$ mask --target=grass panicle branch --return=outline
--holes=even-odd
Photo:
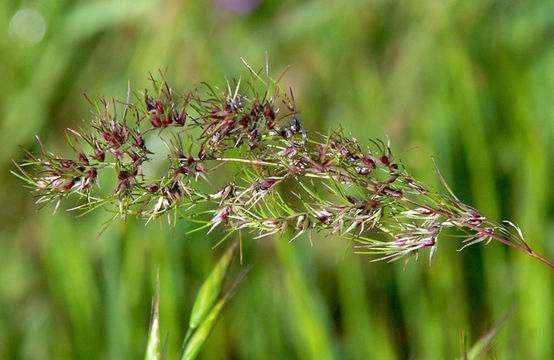
[[[62,158],[44,149],[38,154],[29,152],[26,160],[18,164],[18,175],[33,188],[38,204],[54,203],[57,210],[61,200],[76,195],[80,203],[73,209],[87,212],[102,207],[125,219],[132,215],[149,221],[166,215],[171,223],[182,217],[201,224],[196,230],[212,231],[222,225],[227,233],[223,239],[243,230],[253,231],[258,238],[290,231],[293,240],[302,234],[323,231],[352,240],[358,253],[375,255],[375,260],[393,260],[418,254],[420,250],[430,248],[430,259],[436,251],[439,235],[449,229],[455,229],[461,238],[461,249],[473,244],[496,240],[513,247],[553,267],[553,263],[535,253],[526,243],[519,228],[511,222],[498,223],[458,200],[448,188],[448,195],[438,192],[412,177],[400,159],[395,156],[388,141],[373,140],[367,149],[340,127],[326,134],[308,133],[301,123],[292,90],[284,90],[279,83],[283,73],[274,80],[266,68],[256,72],[248,65],[249,79],[229,82],[223,90],[204,83],[200,89],[182,94],[171,89],[162,74],[159,78],[151,77],[152,87],[121,103],[100,98],[87,98],[94,108],[92,120],[67,131],[67,139],[75,154],[73,159]],[[231,181],[213,190],[226,171],[233,174]],[[148,169],[153,163],[166,169],[156,177]],[[162,154],[150,150],[156,142],[165,144],[166,152]],[[100,186],[109,176],[114,186],[109,189]],[[378,237],[376,233],[386,234],[388,238]]]

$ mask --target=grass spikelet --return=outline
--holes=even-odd
[[[162,357],[161,334],[160,332],[159,309],[159,297],[160,293],[159,280],[159,269],[156,276],[156,289],[155,296],[153,300],[150,320],[149,331],[145,360],[160,360]]]

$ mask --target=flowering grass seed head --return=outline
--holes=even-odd
[[[165,214],[202,221],[210,232],[221,224],[229,234],[236,231],[251,230],[259,237],[291,231],[293,240],[305,232],[322,231],[355,241],[357,253],[377,255],[376,260],[394,260],[430,248],[432,257],[437,247],[439,235],[446,229],[455,228],[464,235],[462,248],[475,243],[496,239],[554,266],[529,249],[518,228],[511,223],[499,224],[459,201],[452,193],[444,195],[426,186],[409,175],[400,159],[394,157],[389,141],[372,140],[372,145],[365,149],[341,128],[322,134],[314,133],[311,137],[303,128],[292,90],[287,92],[266,73],[266,80],[248,65],[250,80],[228,83],[224,91],[206,84],[204,90],[181,94],[171,89],[162,75],[159,79],[151,78],[152,88],[139,93],[119,106],[102,98],[88,99],[94,108],[92,121],[68,130],[68,140],[75,153],[75,160],[61,158],[43,149],[39,154],[28,153],[27,159],[19,164],[19,176],[32,186],[38,203],[56,202],[76,194],[82,204],[76,208],[88,211],[99,207],[114,206],[123,218],[133,215],[150,221]],[[100,189],[99,173],[116,174],[115,187],[108,193]],[[149,177],[143,166],[153,162],[162,163],[166,170],[161,177]],[[165,143],[168,150],[164,161],[147,146],[155,140]],[[227,169],[234,178],[221,188],[207,190],[206,184],[217,183]],[[202,203],[212,207],[207,212],[197,210]],[[375,231],[386,235],[389,240],[375,238]]]

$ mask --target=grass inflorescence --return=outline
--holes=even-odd
[[[61,200],[72,195],[78,196],[81,204],[75,208],[86,212],[105,206],[117,217],[135,216],[148,221],[166,215],[171,222],[183,217],[203,224],[198,228],[209,232],[220,225],[226,230],[225,239],[237,231],[248,230],[260,237],[291,232],[291,241],[302,234],[323,231],[352,240],[358,253],[376,255],[375,260],[395,260],[429,248],[431,259],[437,247],[439,235],[447,229],[456,229],[463,248],[472,244],[497,240],[528,254],[553,267],[552,263],[533,252],[524,240],[519,228],[511,222],[498,223],[457,199],[437,172],[449,194],[443,194],[427,186],[411,176],[400,159],[395,156],[388,141],[372,140],[372,145],[366,148],[341,128],[332,130],[327,134],[311,133],[303,128],[291,89],[285,90],[278,84],[283,74],[276,79],[270,78],[268,69],[256,71],[246,64],[250,75],[247,81],[227,82],[227,88],[221,89],[205,84],[199,89],[183,94],[171,90],[162,73],[158,79],[151,77],[152,87],[121,102],[87,98],[94,108],[92,121],[67,131],[67,139],[75,154],[73,159],[62,158],[44,149],[38,154],[28,152],[28,158],[19,164],[19,176],[32,186],[39,204],[55,202],[57,209]],[[143,166],[161,158],[147,147],[154,140],[163,142],[167,149],[164,174],[159,177],[150,176]],[[216,189],[208,185],[226,170],[233,173],[233,180]],[[113,189],[100,189],[102,172],[112,177]],[[376,231],[387,235],[377,239]]]

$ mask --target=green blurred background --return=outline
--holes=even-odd
[[[340,124],[365,145],[370,138],[389,136],[395,151],[415,176],[438,187],[431,159],[432,155],[459,198],[498,220],[508,218],[519,224],[534,250],[554,260],[554,1],[430,0],[376,1],[297,1],[229,0],[193,1],[152,0],[98,1],[55,0],[35,1],[4,0],[0,2],[0,73],[1,143],[0,278],[0,359],[134,359],[143,357],[156,269],[160,268],[162,334],[167,339],[168,359],[177,358],[195,293],[223,249],[211,250],[218,236],[183,235],[192,225],[182,222],[173,234],[168,227],[134,221],[113,224],[102,236],[98,234],[108,216],[101,212],[82,218],[63,211],[52,217],[52,207],[38,212],[30,194],[9,171],[24,154],[18,145],[37,150],[36,133],[50,149],[64,151],[63,130],[91,114],[82,93],[125,99],[128,79],[137,90],[146,87],[148,74],[166,66],[172,88],[184,91],[203,80],[224,86],[224,79],[247,74],[239,58],[243,56],[255,67],[263,66],[267,50],[274,75],[291,65],[283,84],[293,87],[305,128],[324,132]],[[514,305],[515,311],[498,337],[491,353],[499,359],[549,359],[554,352],[554,270],[501,244],[478,245],[457,253],[458,240],[443,238],[431,268],[425,256],[402,271],[402,263],[369,263],[369,258],[352,254],[344,240],[316,235],[313,248],[304,236],[291,245],[277,239],[245,240],[244,263],[252,266],[200,355],[205,359],[442,359],[460,356],[459,332],[465,331],[473,342],[485,333]]]

